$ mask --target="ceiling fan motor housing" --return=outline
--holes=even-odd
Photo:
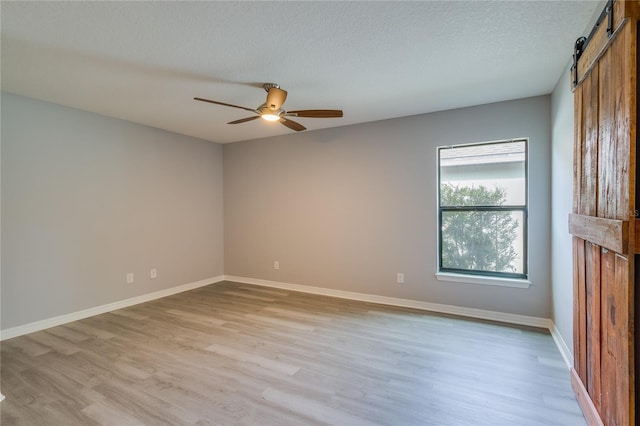
[[[278,84],[268,83],[264,85],[267,94],[266,106],[273,111],[280,110],[285,101],[287,96],[287,92],[279,88]]]

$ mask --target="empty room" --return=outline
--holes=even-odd
[[[0,221],[0,424],[15,425],[634,425],[638,406],[638,286],[634,268],[640,252],[640,227],[636,188],[638,1],[478,1],[332,1],[0,2]]]

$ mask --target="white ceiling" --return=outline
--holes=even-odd
[[[550,93],[571,57],[573,42],[584,33],[601,2],[595,1],[474,1],[282,2],[10,2],[1,1],[1,90],[222,143],[292,133],[286,126],[261,120],[229,126],[228,121],[250,116],[251,112],[193,101],[196,96],[254,108],[266,100],[261,84],[273,81],[289,92],[285,110],[333,108],[344,110],[344,119],[295,119],[311,130],[411,115]]]

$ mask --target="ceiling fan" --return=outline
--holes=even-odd
[[[195,97],[194,100],[216,104],[250,111],[257,115],[228,122],[227,124],[240,124],[260,118],[270,121],[278,121],[285,126],[296,131],[301,131],[307,129],[304,126],[288,118],[289,117],[322,118],[336,118],[343,117],[343,110],[337,110],[320,109],[308,110],[285,111],[282,107],[287,97],[287,92],[274,83],[265,83],[263,87],[267,93],[266,102],[255,109],[207,99]]]

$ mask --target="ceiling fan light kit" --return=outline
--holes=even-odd
[[[280,112],[274,113],[276,114],[269,112],[262,112],[260,116],[261,116],[261,118],[267,121],[276,121],[280,120]]]
[[[323,118],[338,118],[343,116],[343,110],[307,110],[287,111],[282,108],[287,96],[287,92],[274,83],[265,83],[263,87],[267,93],[267,101],[255,109],[203,98],[195,97],[194,100],[230,107],[241,109],[253,112],[258,115],[232,121],[226,124],[239,124],[254,120],[258,118],[262,118],[267,121],[278,121],[285,126],[295,131],[301,131],[307,129],[300,124],[285,117]]]

